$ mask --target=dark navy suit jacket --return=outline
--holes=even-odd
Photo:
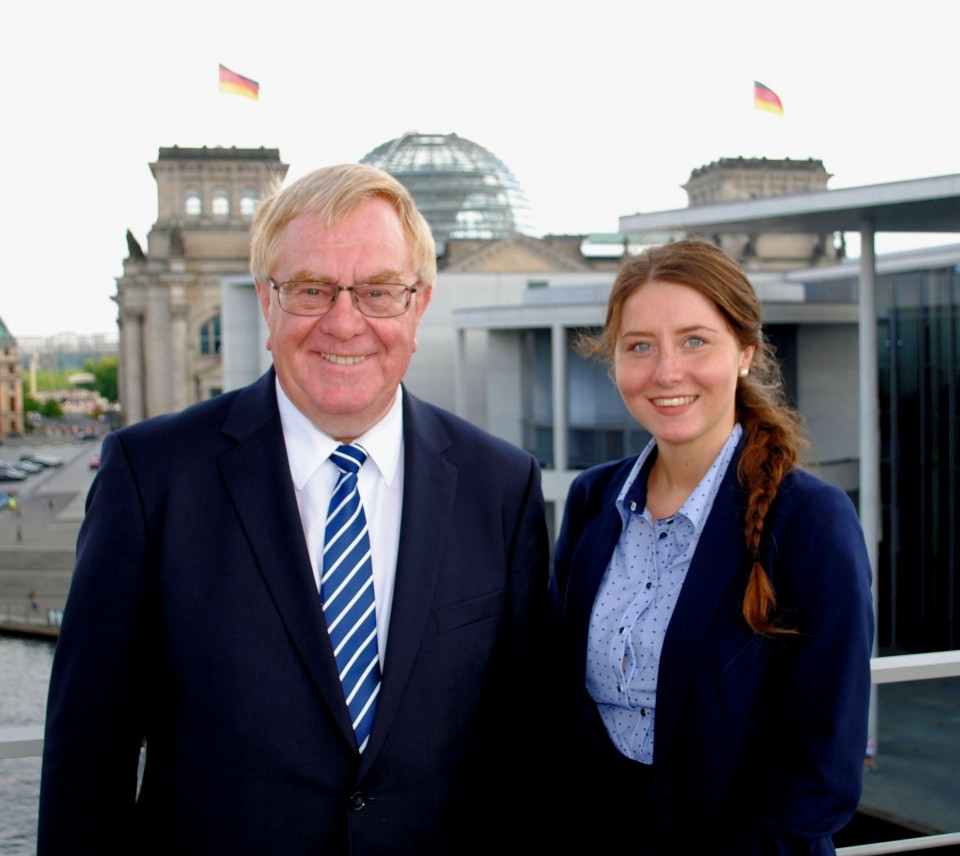
[[[742,600],[751,564],[742,536],[746,496],[736,477],[736,458],[726,473],[696,549],[664,642],[658,676],[653,770],[657,813],[669,853],[754,854],[820,854],[834,852],[830,835],[845,825],[858,806],[867,736],[873,620],[869,562],[862,532],[852,503],[843,492],[800,470],[784,480],[766,521],[761,563],[771,577],[783,623],[800,631],[796,635],[761,637],[749,629],[742,616]],[[636,457],[595,467],[581,474],[571,487],[557,544],[552,588],[561,642],[561,689],[566,694],[564,736],[576,785],[602,789],[603,784],[575,780],[595,710],[584,689],[588,623],[594,599],[622,527],[615,502]]]
[[[282,435],[272,370],[250,387],[120,431],[105,440],[101,468],[91,489],[52,673],[42,775],[39,830],[39,854],[162,852],[184,854],[449,854],[514,824],[512,782],[525,780],[530,753],[524,719],[535,713],[531,698],[547,606],[548,547],[539,467],[530,455],[403,391],[405,488],[389,643],[371,741],[361,758],[357,750],[306,548]],[[145,737],[147,765],[136,797],[138,753]]]

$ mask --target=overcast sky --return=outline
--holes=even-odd
[[[820,158],[838,188],[960,172],[957,107],[960,66],[956,59],[960,5],[954,0],[807,0],[792,5],[765,0],[690,0],[674,4],[621,0],[513,0],[369,2],[137,2],[51,0],[9,5],[0,34],[0,70],[4,83],[2,236],[6,279],[0,295],[0,316],[15,336],[116,331],[115,278],[121,274],[128,227],[143,245],[157,212],[156,186],[148,167],[164,146],[265,146],[279,149],[291,180],[320,165],[358,160],[377,145],[409,131],[458,134],[479,143],[506,162],[527,193],[534,224],[542,233],[615,232],[621,215],[686,207],[685,183],[693,169],[727,156]],[[218,93],[218,62],[260,82],[260,101]],[[775,90],[786,109],[783,117],[753,109],[754,79]],[[879,236],[879,251],[907,245]]]

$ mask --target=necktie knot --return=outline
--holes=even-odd
[[[342,444],[335,449],[330,458],[342,473],[356,475],[367,457],[367,453],[362,447],[348,444]]]

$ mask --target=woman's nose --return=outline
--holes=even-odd
[[[681,362],[679,356],[673,352],[665,351],[661,351],[657,359],[654,375],[655,379],[659,382],[673,382],[681,376],[682,372]]]

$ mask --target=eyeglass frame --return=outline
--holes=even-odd
[[[278,294],[278,304],[281,310],[297,317],[323,317],[331,312],[341,292],[350,292],[351,302],[360,314],[367,318],[393,318],[402,316],[408,312],[412,303],[412,298],[418,291],[422,284],[419,280],[412,285],[396,282],[370,283],[360,283],[346,286],[332,283],[312,280],[290,280],[278,283],[272,278],[267,278],[271,288]],[[281,287],[290,283],[314,283],[318,286],[336,289],[327,309],[323,313],[305,314],[291,311],[284,306],[281,298],[283,294]],[[402,311],[389,315],[367,315],[361,307],[355,289],[360,286],[399,286],[404,289],[406,296],[406,303]]]

